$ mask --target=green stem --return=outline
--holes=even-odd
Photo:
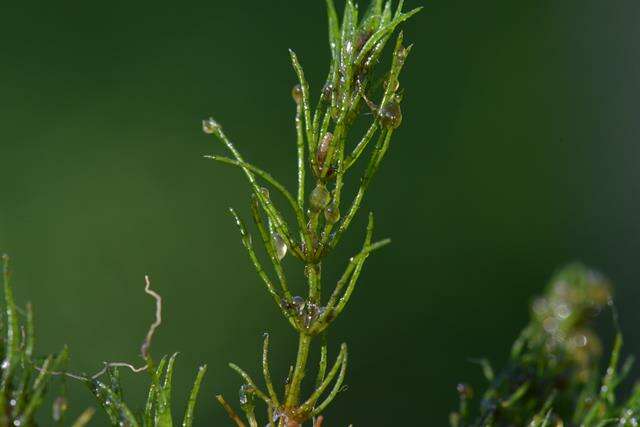
[[[298,165],[298,205],[301,211],[304,207],[305,179],[305,152],[303,131],[303,127],[301,117],[302,109],[300,103],[297,104],[295,120],[296,126]],[[302,224],[300,229],[304,229],[304,224]]]
[[[285,405],[289,408],[294,408],[299,403],[300,397],[300,390],[302,381],[304,377],[310,348],[313,337],[305,333],[300,333],[299,337],[298,354],[297,352],[296,362],[286,398]]]

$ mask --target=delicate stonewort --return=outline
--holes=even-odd
[[[378,113],[378,117],[382,125],[387,128],[397,128],[401,124],[402,118],[402,114],[401,109],[399,103],[394,100],[391,100],[386,103],[380,108]]]
[[[324,211],[324,215],[327,222],[333,224],[338,222],[340,218],[340,211],[338,206],[334,203],[330,203],[325,209]]]
[[[271,424],[294,426],[306,425],[310,420],[319,427],[323,410],[342,389],[347,365],[347,347],[344,343],[337,358],[329,372],[325,372],[327,348],[323,350],[322,370],[311,398],[305,399],[300,393],[309,387],[302,382],[308,372],[310,350],[313,340],[325,331],[346,306],[365,259],[370,252],[387,244],[388,240],[373,241],[373,215],[369,217],[363,250],[353,257],[333,289],[324,289],[321,266],[326,256],[334,249],[360,210],[363,197],[387,150],[389,129],[399,126],[401,118],[397,83],[405,52],[399,53],[402,45],[402,35],[398,39],[390,70],[375,72],[374,67],[397,26],[419,10],[403,13],[401,1],[393,12],[391,2],[374,1],[363,19],[359,19],[355,2],[349,1],[341,25],[333,10],[333,1],[328,0],[331,60],[328,77],[320,93],[316,92],[316,108],[311,111],[311,102],[314,98],[296,53],[290,50],[291,61],[299,84],[292,88],[291,95],[295,103],[295,119],[297,163],[297,192],[291,192],[265,171],[246,162],[220,129],[215,133],[234,157],[221,160],[244,169],[254,193],[254,217],[263,237],[267,237],[266,246],[279,286],[264,269],[251,245],[245,243],[249,232],[239,223],[245,246],[256,269],[288,321],[299,334],[298,352],[285,383],[283,398],[279,398],[271,380],[268,365],[268,340],[263,346],[263,371],[268,394],[259,389],[247,375],[239,371],[245,382],[253,386],[252,395],[266,402],[272,417]],[[345,208],[340,201],[340,193],[346,173],[364,151],[371,157],[363,178],[357,183],[356,198]],[[291,287],[280,262],[289,250],[303,264],[307,293],[301,294],[298,283]],[[263,182],[281,193],[293,210],[296,226],[289,224],[264,191],[256,187],[257,182]],[[371,130],[351,141],[353,126],[363,107],[363,99],[374,115],[365,117]],[[364,149],[378,129],[383,131],[385,146],[369,150]],[[380,88],[372,82],[384,74],[388,83]],[[246,413],[250,425],[257,426],[252,409]],[[260,216],[266,216],[268,235],[264,234]],[[341,219],[340,207],[350,212]],[[303,296],[291,296],[293,288]],[[237,425],[242,425],[234,414],[230,413]],[[367,96],[375,97],[376,103],[369,100]],[[255,215],[256,209],[261,209],[261,215]]]
[[[300,104],[302,99],[302,94],[303,94],[301,85],[300,84],[296,84],[292,89],[292,97],[296,104]]]
[[[327,132],[319,143],[316,155],[317,162],[320,169],[323,167],[326,157],[326,155],[333,138],[333,134],[331,132]]]
[[[309,199],[311,209],[315,211],[319,211],[323,209],[330,203],[331,199],[330,193],[323,184],[318,184],[310,194],[310,201]]]
[[[209,134],[214,134],[218,131],[220,127],[218,123],[211,117],[208,118],[202,121],[202,128],[204,133]]]

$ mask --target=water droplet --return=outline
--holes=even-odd
[[[273,245],[276,252],[276,258],[280,261],[287,255],[288,246],[280,235],[280,234],[274,231],[271,235]]]
[[[1,369],[4,370],[9,368],[10,364],[9,360],[5,359],[0,366]]]
[[[241,405],[246,405],[248,402],[248,398],[247,394],[248,390],[247,387],[249,387],[245,384],[244,384],[240,387],[239,392],[239,401]]]
[[[314,211],[318,211],[324,209],[330,202],[331,198],[330,194],[326,188],[323,184],[318,184],[310,194],[310,206]]]
[[[205,134],[212,134],[216,133],[219,129],[220,127],[218,123],[211,117],[208,118],[202,121],[202,128]]]
[[[458,383],[460,384],[457,384],[456,388],[461,399],[468,399],[472,398],[473,394],[473,390],[471,386],[467,384],[463,383]]]
[[[543,297],[538,297],[540,298],[536,298],[532,305],[533,312],[538,316],[540,317],[544,317],[547,313],[548,307],[547,299]]]
[[[302,97],[303,92],[300,84],[296,84],[292,89],[292,97],[296,104],[300,104]]]
[[[389,128],[397,128],[401,124],[402,118],[402,114],[401,109],[399,103],[393,100],[384,104],[380,109],[378,113],[379,120],[384,127]]]
[[[319,313],[319,309],[317,304],[309,302],[306,306],[306,312],[303,319],[305,327],[309,328],[314,321],[318,319]]]
[[[572,337],[571,342],[575,347],[583,347],[587,345],[588,341],[588,339],[586,335],[582,334],[579,334]]]
[[[346,45],[346,49],[345,50],[348,55],[352,52],[354,47],[352,42],[349,40]]]
[[[61,420],[63,416],[67,409],[67,400],[63,396],[59,396],[54,400],[53,404],[52,413],[53,419],[57,422]],[[11,400],[14,402],[16,400]]]
[[[325,218],[327,222],[333,224],[338,222],[340,218],[340,212],[339,208],[335,203],[331,203],[330,205],[325,208],[324,213]]]
[[[298,314],[302,314],[303,311],[305,306],[306,302],[302,297],[298,296],[294,296],[292,299],[291,304],[292,304],[294,309]]]
[[[554,309],[556,316],[563,320],[568,318],[571,314],[571,310],[567,304],[565,303],[560,303],[555,306]]]
[[[270,199],[270,194],[269,190],[265,187],[260,187],[260,191],[262,194],[266,199]]]
[[[547,333],[551,334],[555,334],[557,331],[559,326],[558,321],[556,318],[551,317],[547,317],[543,322],[543,327]]]
[[[407,50],[405,47],[401,46],[398,50],[396,54],[396,56],[400,62],[404,62],[406,60],[407,54]]]
[[[328,101],[332,98],[331,97],[333,91],[333,87],[330,83],[326,83],[322,90],[322,98],[324,101]]]

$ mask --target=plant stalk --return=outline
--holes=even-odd
[[[285,403],[286,407],[290,409],[295,408],[299,403],[301,383],[304,377],[310,348],[312,340],[312,336],[305,333],[306,332],[300,332],[299,339],[298,351],[294,368]]]

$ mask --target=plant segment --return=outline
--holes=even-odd
[[[4,312],[0,317],[0,327],[2,331],[0,351],[2,358],[0,384],[0,427],[17,426],[36,426],[35,416],[45,401],[45,396],[51,385],[52,371],[64,367],[68,359],[68,351],[66,347],[57,354],[40,358],[34,356],[35,339],[33,309],[29,303],[23,311],[15,303],[11,281],[10,260],[7,255],[2,255],[2,276],[4,296]],[[62,386],[62,394],[54,399],[52,411],[52,420],[48,425],[63,425],[68,407],[65,395],[66,387]],[[88,408],[77,420],[72,423],[72,427],[85,427],[93,415],[93,410]],[[20,319],[21,315],[27,321],[23,324]]]
[[[611,426],[632,427],[640,424],[640,386],[636,386],[627,400],[619,403],[618,389],[631,367],[631,357],[619,367],[622,337],[618,329],[607,369],[603,374],[597,369],[603,346],[592,326],[594,317],[609,305],[613,311],[615,325],[617,329],[617,316],[611,300],[611,286],[603,276],[578,264],[567,267],[554,276],[545,295],[536,299],[532,305],[530,322],[513,345],[510,358],[504,369],[495,376],[487,361],[481,361],[485,375],[490,383],[482,396],[477,415],[472,417],[469,404],[473,394],[469,385],[459,384],[460,409],[451,415],[450,424],[454,427],[498,427],[505,426],[555,427],[566,426],[597,427]]]
[[[343,274],[328,291],[323,289],[322,263],[327,254],[336,247],[356,216],[370,184],[390,146],[394,132],[402,120],[399,76],[412,46],[403,46],[402,32],[397,36],[389,70],[381,75],[375,70],[384,49],[400,24],[420,10],[402,12],[403,2],[394,7],[391,1],[373,0],[362,17],[355,3],[348,0],[340,23],[333,0],[327,0],[331,61],[326,82],[314,100],[298,56],[290,50],[293,67],[299,82],[291,91],[296,107],[295,119],[297,162],[297,191],[293,194],[270,174],[244,159],[218,123],[212,117],[203,121],[203,132],[215,136],[230,153],[231,157],[212,155],[207,158],[241,168],[251,187],[251,214],[275,274],[275,279],[262,266],[247,228],[235,210],[231,210],[250,258],[267,289],[289,323],[299,335],[298,354],[280,395],[271,381],[268,362],[269,341],[266,335],[262,359],[265,390],[261,389],[242,369],[231,364],[245,381],[240,393],[240,403],[250,426],[258,426],[252,401],[256,397],[266,403],[270,425],[298,425],[320,414],[342,389],[347,365],[347,346],[343,343],[334,362],[329,367],[327,346],[323,342],[314,390],[303,398],[301,389],[313,340],[325,331],[344,310],[353,292],[366,259],[371,252],[389,243],[388,239],[373,242],[374,219],[370,213],[362,249],[348,261]],[[307,286],[305,298],[294,294],[281,262],[288,252],[304,265],[304,278]],[[362,161],[367,162],[354,196],[344,201],[343,186],[353,166]],[[270,196],[272,190],[282,193],[296,225],[288,224],[280,208],[274,204]],[[372,117],[364,134],[354,138],[352,128],[355,121]],[[220,395],[219,399],[238,426],[245,424]]]

